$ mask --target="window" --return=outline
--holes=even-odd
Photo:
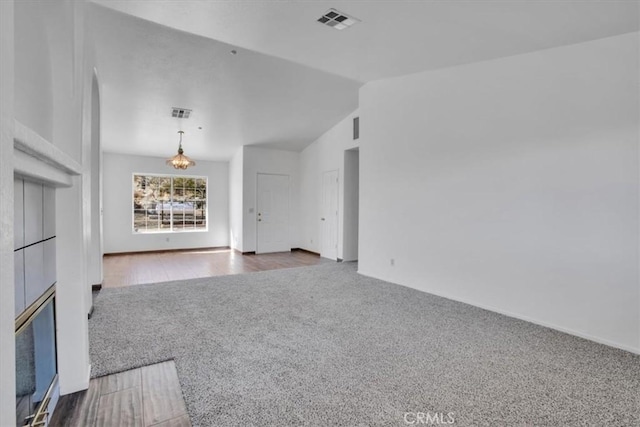
[[[133,174],[133,232],[138,233],[146,233],[192,231],[207,231],[207,178],[194,176],[168,176]]]

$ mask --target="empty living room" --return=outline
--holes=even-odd
[[[640,426],[640,0],[313,0],[1,0],[0,11],[0,426],[154,427],[319,426]]]

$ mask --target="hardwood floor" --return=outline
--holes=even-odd
[[[244,255],[230,249],[206,249],[128,254],[112,254],[104,256],[104,271],[103,288],[109,288],[204,277],[252,272],[285,268],[299,267],[334,261],[325,259],[316,254],[299,250],[288,252],[254,255],[256,254]]]
[[[168,361],[91,380],[88,390],[60,397],[49,426],[54,427],[158,427],[191,427],[174,362]]]

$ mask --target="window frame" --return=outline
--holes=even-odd
[[[175,174],[149,173],[133,172],[131,175],[131,192],[130,194],[132,198],[130,203],[131,213],[131,233],[134,235],[173,234],[178,233],[200,233],[209,231],[209,191],[208,176]],[[136,231],[135,222],[135,209],[134,205],[135,201],[135,176],[170,178],[171,182],[171,188],[170,192],[173,198],[168,202],[173,204],[174,182],[175,178],[204,180],[206,193],[205,200],[205,218],[206,222],[204,228],[184,229],[174,229],[173,218],[173,206],[170,213],[170,219],[171,229],[158,229],[151,231],[147,230],[143,231]]]

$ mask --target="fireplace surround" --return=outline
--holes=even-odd
[[[56,398],[57,382],[57,367],[55,329],[55,284],[28,309],[22,313],[16,321],[16,425],[47,425],[50,404]]]
[[[16,176],[14,180],[14,217],[16,226],[14,230],[15,288],[15,320],[16,426],[46,426],[57,400],[59,393],[57,371],[56,322],[56,245],[55,222],[55,189],[35,180]]]

